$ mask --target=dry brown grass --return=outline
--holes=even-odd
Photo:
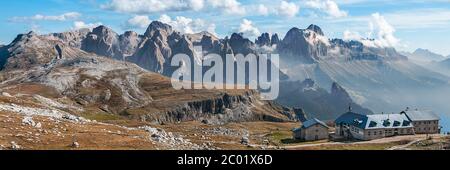
[[[149,136],[146,132],[138,130],[127,130],[123,128],[111,125],[105,125],[93,123],[83,124],[85,125],[62,121],[58,123],[45,117],[33,117],[33,121],[42,123],[42,130],[29,126],[21,125],[22,116],[14,113],[0,112],[0,144],[9,147],[11,141],[15,141],[19,145],[25,149],[40,150],[50,150],[81,149],[85,150],[96,149],[106,150],[131,149],[154,149],[159,147],[144,139]],[[74,140],[80,144],[79,148],[70,147]],[[48,133],[44,133],[45,129]],[[53,133],[53,131],[61,133]]]

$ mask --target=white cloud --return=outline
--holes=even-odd
[[[170,25],[176,30],[182,33],[188,34],[197,33],[205,30],[215,35],[215,28],[216,28],[215,24],[211,24],[201,19],[193,19],[181,16],[178,16],[173,19],[169,16],[164,14],[160,16],[159,21],[166,23]]]
[[[198,11],[204,8],[205,4],[204,5],[204,0],[189,0],[189,5],[194,11]]]
[[[254,26],[252,21],[245,19],[243,19],[240,25],[238,32],[242,33],[247,36],[250,37],[254,37],[259,36],[260,32],[258,28]]]
[[[306,6],[310,7],[311,8],[317,9],[325,13],[329,16],[335,18],[344,17],[348,15],[347,12],[340,9],[337,3],[331,0],[310,0],[306,2]]]
[[[282,1],[278,9],[278,13],[279,15],[283,15],[289,17],[293,17],[297,15],[300,9],[300,7],[294,3],[292,2]]]
[[[243,8],[241,4],[236,0],[208,0],[209,5],[211,5],[211,7],[220,9],[221,10],[227,14],[233,14],[240,15],[244,15],[246,12],[245,8]]]
[[[426,9],[414,9],[408,10],[398,11],[391,13],[383,14],[397,29],[418,29],[439,28],[448,29],[450,26],[450,10],[446,9],[434,8],[428,8]]]
[[[171,11],[192,10],[197,11],[203,9],[204,5],[204,0],[112,0],[100,6],[102,7],[100,8],[112,10],[118,12],[129,13],[140,14],[144,14],[160,12]]]
[[[399,45],[399,39],[395,37],[394,32],[395,34],[395,29],[392,25],[387,22],[383,16],[378,13],[371,14],[371,18],[369,22],[369,31],[367,34],[368,38],[365,38],[358,33],[359,32],[354,32],[347,30],[344,33],[344,39],[347,40],[356,40],[361,41],[364,45],[372,47],[395,47]]]
[[[217,9],[221,11],[226,14],[232,14],[243,15],[246,13],[245,9],[238,0],[111,0],[106,3],[101,5],[101,8],[123,13],[142,14],[146,14],[162,12],[179,11],[186,11],[188,10],[199,11],[203,9],[208,6],[213,9]]]
[[[29,17],[14,17],[9,20],[11,21],[16,22],[20,22],[37,21],[59,21],[74,20],[80,17],[81,15],[80,13],[76,12],[70,12],[59,15],[43,15],[39,14]]]
[[[399,41],[394,35],[395,31],[394,27],[387,22],[383,16],[382,17],[379,13],[375,13],[373,14],[372,15],[372,19],[371,24],[373,25],[374,31],[378,31],[377,36],[378,37],[376,37],[380,44],[378,45],[387,46],[395,46],[397,45]]]
[[[75,21],[73,24],[73,29],[76,30],[80,29],[85,28],[91,29],[101,25],[103,24],[99,22],[95,23],[86,23],[82,21]]]
[[[357,32],[349,31],[351,30],[347,30],[345,31],[344,31],[343,35],[343,39],[346,40],[360,40],[364,39],[362,35],[361,37],[361,34]]]
[[[127,20],[126,24],[123,26],[126,28],[147,28],[151,22],[151,21],[148,16],[142,15],[137,15]]]
[[[257,10],[259,15],[261,15],[265,16],[269,15],[269,10],[264,4],[260,4],[259,3],[258,8]]]

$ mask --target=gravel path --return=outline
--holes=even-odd
[[[295,149],[307,147],[323,146],[325,145],[329,146],[330,145],[338,145],[359,144],[378,144],[395,142],[407,140],[413,141],[406,144],[408,145],[403,145],[392,147],[394,149],[399,149],[407,147],[413,144],[418,141],[422,140],[426,138],[426,135],[407,135],[405,136],[398,136],[385,138],[368,141],[352,142],[327,142],[321,143],[307,144],[303,144],[284,146],[269,146],[266,148],[274,148],[291,149]],[[257,145],[253,145],[251,146],[255,146]]]

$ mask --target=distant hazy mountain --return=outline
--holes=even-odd
[[[450,76],[450,58],[446,59],[442,61],[438,62],[433,62],[428,65],[428,69],[429,68],[437,72],[444,74],[448,76]]]
[[[403,52],[401,53],[405,55],[410,59],[415,60],[421,62],[438,62],[443,60],[447,58],[446,57],[442,55],[429,51],[431,50],[419,48],[412,53],[407,52]]]
[[[331,86],[331,90],[330,92],[318,86],[314,81],[315,80],[307,79],[302,82],[300,81],[287,81],[281,82],[280,90],[280,97],[276,100],[281,104],[292,107],[301,107],[306,112],[309,117],[315,117],[324,120],[332,120],[336,118],[340,115],[348,110],[350,104],[353,110],[353,111],[364,114],[373,114],[370,110],[362,107],[358,104],[355,103],[345,89],[340,86],[339,84],[335,83]]]
[[[414,97],[414,91],[425,91],[436,88],[444,88],[448,87],[449,77],[443,75],[435,72],[409,61],[407,57],[397,52],[394,48],[386,47],[377,47],[367,46],[358,41],[346,41],[339,39],[328,39],[317,26],[312,25],[305,29],[292,28],[286,35],[282,41],[278,44],[275,52],[279,53],[281,57],[281,68],[287,74],[291,81],[302,81],[306,79],[312,79],[321,87],[331,87],[335,82],[344,87],[354,101],[376,112],[400,110],[409,105],[417,105],[427,102],[425,98]]]

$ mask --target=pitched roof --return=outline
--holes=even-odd
[[[410,121],[406,115],[404,114],[382,114],[364,115],[352,112],[348,112],[337,118],[335,122],[337,124],[342,124],[342,123],[355,126],[356,127],[363,129],[369,129],[390,128],[406,128],[413,127]]]
[[[376,114],[372,115],[367,115],[368,119],[367,122],[369,122],[365,125],[365,129],[370,129],[389,128],[408,128],[413,127],[413,126],[410,121],[405,114]]]
[[[303,128],[308,128],[314,125],[319,124],[325,126],[327,128],[329,128],[325,123],[315,118],[308,120],[302,123],[304,124],[300,127]]]
[[[335,123],[336,125],[341,124],[346,124],[355,126],[362,129],[364,128],[366,123],[367,123],[367,116],[353,112],[347,112],[340,116],[335,120]]]
[[[408,118],[412,121],[423,121],[436,120],[440,120],[439,116],[434,113],[435,112],[424,110],[412,110],[408,111],[405,111],[406,114]]]

